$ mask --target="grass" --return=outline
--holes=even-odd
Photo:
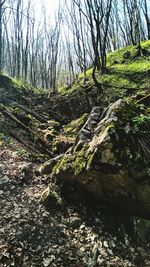
[[[18,97],[20,95],[22,96],[27,94],[30,95],[30,93],[33,94],[37,95],[46,94],[48,95],[50,91],[49,89],[44,89],[36,87],[35,87],[31,85],[26,81],[21,79],[14,78],[9,76],[5,73],[1,73],[0,76],[0,80],[1,92],[5,95],[13,93],[11,94],[15,95],[15,93]]]
[[[110,93],[116,96],[118,92],[122,98],[128,92],[122,88],[124,87],[133,90],[133,93],[144,90],[150,90],[150,40],[147,41],[141,42],[141,48],[149,51],[149,55],[141,57],[137,55],[137,51],[138,51],[136,46],[128,46],[123,48],[107,54],[107,74],[99,76],[97,72],[97,77],[98,81],[106,86],[106,90],[109,88],[108,98]],[[87,80],[85,84],[84,79],[84,74],[82,73],[78,75],[78,80],[75,81],[70,89],[66,91],[64,87],[61,91],[64,94],[68,95],[75,90],[77,90],[83,86],[89,86],[93,84],[92,75],[92,68],[86,71],[86,76]],[[126,53],[128,53],[128,57],[124,57]]]
[[[130,63],[135,56],[137,51],[137,50],[136,46],[128,46],[123,48],[122,48],[118,50],[111,52],[107,54],[107,63],[108,65],[113,63],[116,60],[121,63],[121,62],[124,58],[123,57],[124,53],[128,51],[129,53],[130,51],[131,56],[128,61],[127,59],[126,62]],[[143,49],[147,49],[150,50],[150,40],[142,42],[141,41],[141,46]]]
[[[143,57],[136,56],[137,54],[137,50],[135,46],[129,46],[127,47],[108,54],[107,57],[107,65],[109,73],[110,74],[102,76],[99,80],[105,83],[110,83],[111,85],[123,87],[124,86],[132,88],[149,88],[150,82],[150,54],[146,57],[147,56]],[[150,40],[145,42],[141,43],[142,48],[144,49],[148,49],[150,53]],[[125,52],[127,52],[127,50],[130,54],[129,58],[124,58]],[[113,62],[117,62],[116,64]]]
[[[139,88],[137,87],[143,88],[147,87],[150,83],[150,77],[149,73],[150,69],[150,62],[147,61],[143,59],[139,59],[139,60],[132,62],[129,64],[117,64],[109,68],[109,74],[104,75],[99,78],[99,81],[106,84],[111,84],[111,85],[123,87],[123,86],[128,87],[135,88]]]
[[[107,57],[107,62],[108,74],[100,77],[99,80],[105,84],[111,84],[111,86],[116,86],[134,88],[149,88],[150,82],[150,54],[149,57],[136,57],[137,53],[137,51],[136,46],[129,46],[108,54]],[[150,52],[150,41],[145,41],[147,42],[142,42],[141,45],[143,49],[149,49]],[[130,54],[129,58],[124,58],[124,56],[127,50]]]

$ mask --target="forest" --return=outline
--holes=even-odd
[[[139,267],[150,267],[150,0],[0,0],[0,267]]]

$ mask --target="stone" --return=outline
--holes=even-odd
[[[49,207],[53,209],[53,208],[62,207],[63,205],[63,201],[59,194],[54,190],[51,189],[49,185],[42,193],[40,199],[40,203],[41,201],[44,205]]]
[[[149,166],[146,153],[144,159],[143,154],[140,155],[136,153],[136,150],[140,144],[137,138],[134,134],[134,127],[138,127],[133,125],[133,117],[136,117],[139,110],[139,106],[133,113],[133,109],[124,99],[120,99],[111,104],[105,109],[97,122],[91,124],[92,113],[95,114],[92,110],[88,119],[80,131],[75,142],[75,146],[71,149],[69,153],[65,153],[57,162],[53,169],[52,173],[59,183],[73,183],[78,189],[81,194],[92,196],[92,198],[99,202],[103,201],[111,204],[115,208],[121,209],[125,212],[136,215],[150,218],[150,183]],[[92,131],[87,133],[86,126]],[[133,143],[135,147],[133,149]],[[145,133],[144,129],[143,136]]]
[[[31,177],[33,173],[33,168],[32,163],[25,163],[22,165],[18,167],[21,169],[22,174],[26,177]]]
[[[10,180],[8,176],[6,175],[5,175],[1,177],[0,180],[0,189],[3,189],[3,185],[4,186],[8,184]]]
[[[71,226],[71,227],[76,228],[80,226],[81,222],[81,218],[80,218],[76,216],[72,216],[71,218],[70,216],[69,222]]]
[[[46,174],[50,174],[53,168],[58,161],[59,160],[63,157],[63,154],[60,154],[60,155],[47,161],[43,164],[40,166],[39,171],[39,172],[41,175]]]

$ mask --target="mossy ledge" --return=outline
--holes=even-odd
[[[89,139],[79,133],[76,139],[74,146],[63,155],[56,163],[52,170],[52,176],[56,178],[58,184],[61,183],[73,183],[75,187],[79,188],[80,193],[85,192],[86,191],[89,197],[93,196],[95,200],[99,202],[103,201],[119,208],[124,208],[124,210],[130,214],[139,216],[150,219],[150,186],[149,182],[150,178],[149,159],[150,148],[149,137],[150,117],[146,106],[135,104],[132,100],[129,104],[125,100],[119,99],[119,100],[109,105],[95,126],[94,131],[92,128],[92,135]],[[80,130],[84,132],[84,127]]]

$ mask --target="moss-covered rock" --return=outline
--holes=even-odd
[[[54,141],[52,140],[56,137],[57,133],[56,130],[52,128],[53,129],[47,128],[49,129],[45,130],[46,133],[44,135],[44,139],[48,142]]]
[[[55,139],[53,140],[52,145],[52,151],[55,153],[63,153],[67,151],[74,143],[75,141],[75,137],[71,137],[67,136],[62,133],[62,134],[57,135]]]
[[[55,128],[53,129],[58,130],[60,127],[60,123],[57,121],[53,120],[49,120],[47,121],[48,127],[52,128]],[[48,129],[49,129],[50,128],[48,128]]]
[[[53,168],[56,164],[63,156],[63,154],[60,155],[47,161],[43,164],[40,166],[39,171],[41,175],[46,174],[50,174],[52,172]]]
[[[47,122],[47,126],[49,126],[45,129],[43,131],[44,135],[44,139],[48,142],[51,142],[52,145],[52,141],[55,139],[59,132],[60,126],[59,122],[58,122],[54,120],[50,120],[48,121]],[[45,128],[45,124],[44,127]]]
[[[59,208],[63,206],[63,201],[59,194],[58,193],[58,192],[50,188],[50,186],[48,186],[42,193],[40,199],[41,203],[42,203],[50,208],[56,208],[60,207]]]
[[[90,124],[93,120],[91,114],[95,114],[95,112],[91,112],[89,122],[85,124],[79,133],[76,140],[76,144],[69,152],[65,153],[63,157],[58,160],[52,171],[52,175],[56,177],[58,182],[64,181],[69,182],[73,182],[79,189],[81,193],[85,191],[94,197],[98,201],[104,201],[110,203],[122,208],[128,212],[148,218],[150,217],[150,176],[149,163],[150,147],[149,136],[150,118],[146,114],[147,109],[135,104],[129,104],[125,101],[121,99],[110,105],[103,113],[99,121],[95,122],[94,127]],[[85,128],[91,130],[89,137],[85,134]]]
[[[86,113],[84,114],[79,118],[74,120],[73,120],[68,124],[63,127],[63,130],[64,134],[65,134],[70,137],[76,137],[79,131],[86,121],[88,117],[88,114]]]
[[[86,121],[88,117],[88,116],[87,112],[80,117],[80,118],[73,120],[69,123],[63,126],[60,132],[53,140],[52,145],[52,149],[54,153],[63,153],[67,151],[74,143],[76,139],[76,137],[79,131],[82,127]]]
[[[22,165],[21,164],[20,169],[25,179],[26,177],[27,179],[32,177],[33,173],[33,167],[32,163],[26,163]]]

